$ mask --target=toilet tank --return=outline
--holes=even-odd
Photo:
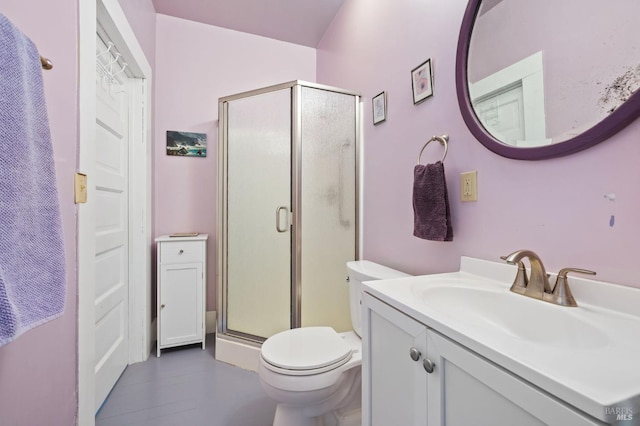
[[[410,275],[370,261],[362,260],[358,261],[351,261],[347,262],[347,280],[349,285],[351,321],[354,331],[361,337],[361,324],[362,310],[361,306],[362,292],[362,282],[366,281],[407,277]]]

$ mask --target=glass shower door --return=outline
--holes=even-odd
[[[227,333],[248,337],[255,336],[265,338],[291,327],[291,232],[290,223],[291,201],[291,88],[229,101],[227,105],[227,242],[226,247]]]

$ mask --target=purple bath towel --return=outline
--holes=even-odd
[[[56,184],[53,154],[44,95],[40,57],[35,45],[10,22],[4,15],[0,14],[0,346],[7,344],[26,331],[60,315],[64,310],[65,290],[64,252],[60,213]]]
[[[424,239],[436,241],[453,241],[453,235],[450,214],[450,210],[443,163],[439,161],[435,164],[419,165],[415,166],[414,171],[413,203],[414,213],[414,236]]]

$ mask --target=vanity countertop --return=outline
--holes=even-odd
[[[463,256],[459,272],[364,282],[364,291],[394,307],[442,334],[597,419],[608,422],[615,421],[618,413],[640,415],[640,309],[640,289],[595,281],[578,277],[570,277],[571,289],[579,306],[574,308],[555,305],[516,294],[508,291],[517,269],[513,266]],[[552,273],[551,284],[556,280]]]

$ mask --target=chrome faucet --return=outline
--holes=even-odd
[[[537,299],[543,299],[543,294],[547,293],[551,294],[552,292],[545,268],[541,260],[537,254],[529,250],[519,250],[502,258],[508,263],[519,266],[518,274],[511,288],[513,292]],[[526,276],[526,271],[522,262],[524,257],[528,258],[531,266],[530,275],[527,283]],[[519,277],[524,274],[525,280]],[[522,282],[526,284],[522,288]]]
[[[518,271],[511,288],[510,287],[510,291],[515,292],[519,294],[524,294],[525,291],[528,284],[528,279],[527,272],[523,261],[518,261],[514,263],[510,262],[507,263],[513,264],[517,263],[518,267]],[[506,261],[508,256],[501,256],[501,259]]]
[[[574,307],[578,306],[569,288],[567,274],[570,272],[575,272],[592,275],[597,273],[589,270],[574,268],[563,268],[559,272],[552,292],[546,271],[539,256],[530,250],[519,250],[509,255],[500,257],[509,264],[518,265],[518,272],[510,290],[516,293],[555,304],[570,307]],[[527,278],[525,266],[522,260],[525,257],[529,259],[531,267],[530,277]]]

